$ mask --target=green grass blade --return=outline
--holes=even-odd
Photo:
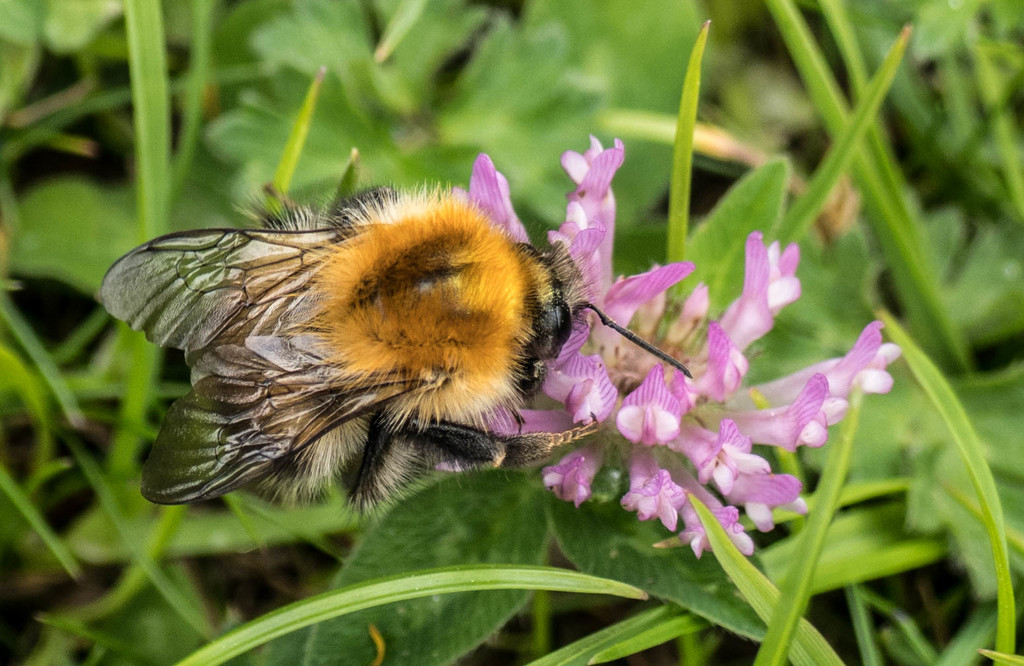
[[[701,64],[710,25],[709,21],[704,23],[698,34],[690,55],[681,95],[679,111],[676,124],[672,174],[670,184],[668,222],[668,242],[667,257],[669,262],[683,261],[688,228],[690,199],[694,132],[699,98],[701,73]]]
[[[943,488],[959,505],[967,510],[976,518],[983,523],[984,520],[982,511],[978,503],[964,493],[958,488],[951,485],[943,484]],[[1024,533],[1008,525],[1005,528],[1009,548],[1019,556],[1024,557]]]
[[[179,662],[179,666],[215,666],[278,637],[316,623],[363,609],[390,603],[440,594],[481,590],[544,589],[578,593],[606,594],[636,599],[647,597],[642,590],[626,584],[566,570],[547,567],[475,565],[443,568],[399,575],[370,581],[331,591],[296,602],[266,614],[225,634]]]
[[[167,232],[171,178],[170,165],[170,114],[165,44],[161,3],[148,0],[125,0],[125,21],[128,43],[128,55],[135,138],[136,168],[136,193],[138,217],[137,240],[143,242]],[[126,393],[120,409],[119,424],[111,442],[108,467],[117,477],[126,478],[135,472],[139,437],[124,423],[142,423],[151,400],[160,357],[155,348],[145,342],[143,335],[122,327],[122,338],[129,350]]]
[[[842,0],[819,0],[819,6],[834,37],[840,53],[856,99],[861,99],[868,80],[867,72],[863,57],[853,28]]]
[[[74,556],[49,525],[42,514],[38,511],[29,498],[22,490],[14,478],[9,475],[5,467],[0,463],[0,490],[8,499],[25,519],[68,574],[73,578],[78,579],[81,574],[81,568]]]
[[[986,606],[972,613],[958,629],[952,639],[945,646],[938,659],[932,666],[958,666],[962,664],[968,664],[974,661],[979,650],[976,646],[990,643],[995,632],[997,619],[997,612],[994,606]]]
[[[402,0],[384,30],[377,47],[374,52],[374,60],[378,63],[384,63],[405,36],[413,27],[422,14],[427,4],[427,0]]]
[[[108,616],[121,609],[143,589],[148,580],[147,572],[141,564],[134,563],[124,571],[114,587],[97,600],[85,606],[70,611],[66,614],[78,620],[93,620]],[[147,539],[146,554],[154,561],[159,560],[180,526],[188,510],[188,505],[160,506],[160,517]]]
[[[51,425],[52,419],[45,390],[37,374],[32,372],[18,356],[5,346],[0,344],[0,389],[11,389],[20,397],[32,419],[35,437],[27,483],[31,483],[41,470],[50,462],[54,454],[55,446]]]
[[[992,50],[982,43],[975,50],[975,68],[978,83],[995,136],[996,148],[1002,163],[1004,177],[1010,200],[1016,212],[1017,223],[1024,223],[1024,168],[1021,163],[1019,138],[1013,121],[1014,115],[1009,108],[1000,108],[1000,87],[995,66],[992,60]]]
[[[755,612],[763,621],[768,622],[779,599],[779,591],[766,576],[757,569],[743,554],[738,551],[720,524],[707,507],[691,494],[689,500],[697,513],[710,541],[714,554],[725,571]],[[821,665],[844,663],[820,633],[806,619],[800,619],[789,656],[796,665]]]
[[[979,654],[988,658],[997,664],[1003,664],[1009,666],[1024,666],[1024,656],[1014,655],[986,649],[978,650]]]
[[[85,418],[73,393],[67,385],[61,373],[30,325],[24,319],[6,293],[0,289],[0,318],[15,339],[31,360],[56,400],[66,418],[73,427],[81,427],[85,422]]]
[[[341,201],[355,193],[358,188],[360,177],[360,155],[358,149],[353,147],[344,167],[335,192],[335,201]]]
[[[892,272],[896,291],[908,314],[914,331],[930,353],[948,367],[963,371],[971,368],[971,359],[965,337],[955,326],[939,291],[940,282],[927,255],[928,250],[923,227],[912,215],[903,194],[898,169],[877,132],[871,129],[866,149],[859,151],[854,161],[854,172],[871,214],[866,217]],[[849,112],[836,82],[793,0],[765,0],[816,107],[830,133],[837,137],[848,122]]]
[[[214,27],[213,18],[220,0],[192,0],[191,7],[193,40],[191,45],[189,61],[189,71],[186,78],[186,89],[182,111],[181,130],[173,166],[172,199],[179,193],[192,165],[198,140],[202,116],[202,106],[204,91],[210,79],[212,46]]]
[[[167,71],[162,13],[162,3],[149,0],[124,0],[125,24],[127,33],[136,149],[137,197],[139,216],[138,240],[142,242],[167,231],[170,174],[170,116]]]
[[[539,659],[529,662],[529,666],[566,666],[593,663],[592,658],[600,652],[629,639],[639,634],[658,627],[666,623],[690,617],[672,606],[664,605],[640,613],[627,619],[593,633]]]
[[[144,645],[130,643],[101,631],[97,631],[74,619],[58,615],[44,614],[38,618],[41,623],[74,636],[88,641],[94,645],[103,647],[130,663],[144,665],[154,665],[158,663],[146,652]]]
[[[698,631],[706,627],[707,623],[693,615],[688,615],[670,618],[657,625],[638,632],[599,652],[590,659],[589,664],[602,664],[622,659],[667,642]]]
[[[308,135],[320,90],[326,73],[326,67],[321,67],[308,89],[297,118],[293,125],[273,178],[273,185],[277,192],[283,195],[287,194],[289,188]]]
[[[814,571],[823,548],[828,527],[839,505],[840,494],[849,470],[854,436],[858,426],[863,395],[856,389],[850,396],[849,410],[844,420],[839,440],[830,447],[817,493],[814,511],[809,514],[804,530],[800,533],[798,550],[803,556],[794,559],[782,585],[780,597],[767,624],[768,628],[755,661],[755,666],[777,666],[786,662],[793,636],[807,606],[811,594]]]
[[[874,632],[869,611],[860,594],[858,586],[847,586],[844,590],[850,613],[853,629],[863,666],[880,666],[884,663],[877,643],[874,638]]]
[[[906,49],[910,34],[909,28],[905,28],[890,50],[854,111],[850,120],[836,138],[832,147],[813,175],[804,194],[793,203],[782,220],[777,238],[784,243],[796,241],[804,236],[825,204],[833,188],[856,156],[861,140],[871,125],[891,85]]]
[[[182,618],[202,636],[207,637],[210,633],[200,611],[191,605],[145,551],[128,529],[124,518],[118,506],[114,493],[106,481],[100,468],[84,450],[80,443],[68,436],[67,444],[84,475],[96,494],[100,506],[112,523],[131,555],[132,562],[143,570],[157,591]]]
[[[982,519],[992,551],[997,585],[998,622],[995,647],[997,651],[1012,653],[1015,648],[1016,613],[1002,508],[991,471],[987,463],[983,446],[962,404],[943,374],[909,336],[892,316],[882,313],[889,337],[901,347],[908,365],[950,431],[962,461],[975,489],[982,513]]]

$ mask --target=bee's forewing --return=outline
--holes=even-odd
[[[229,230],[221,229],[183,232],[161,237],[139,247],[124,256],[113,265],[104,278],[99,297],[110,313],[137,330],[143,330],[150,340],[158,344],[190,351],[204,348],[231,326],[240,329],[237,338],[271,331],[260,329],[260,325],[281,327],[294,308],[307,299],[309,282],[314,275],[319,256],[316,250],[340,240],[339,231],[334,229],[298,232],[262,230]]]
[[[308,445],[314,445],[323,434],[340,424],[371,412],[393,398],[415,388],[407,382],[381,380],[356,384],[329,365],[324,363],[303,337],[290,339],[259,336],[246,339],[243,345],[224,344],[205,351],[197,359],[196,368],[203,376],[195,384],[191,392],[171,405],[143,471],[142,494],[153,502],[169,504],[192,502],[218,496],[271,472],[275,466]]]

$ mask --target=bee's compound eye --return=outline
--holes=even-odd
[[[564,303],[559,303],[554,307],[555,325],[555,333],[554,337],[556,345],[558,351],[565,344],[572,332],[572,317],[568,306]]]

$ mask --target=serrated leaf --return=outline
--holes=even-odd
[[[789,177],[789,166],[785,160],[774,160],[747,174],[732,187],[705,220],[699,225],[689,241],[686,258],[696,264],[696,271],[688,280],[691,285],[701,281],[708,285],[712,307],[721,310],[733,299],[739,296],[743,282],[746,239],[751,232],[758,230],[767,232],[775,226],[781,214]]]
[[[736,596],[719,568],[708,558],[698,560],[688,548],[654,548],[653,544],[664,540],[667,536],[663,529],[650,523],[641,523],[615,503],[588,502],[576,509],[572,504],[549,498],[548,511],[557,540],[563,552],[581,571],[642,586],[653,595],[672,601],[718,625],[745,636],[757,638],[763,634],[764,628],[743,601]]]
[[[405,499],[371,528],[333,582],[339,588],[393,574],[441,566],[476,563],[539,564],[543,560],[546,526],[541,517],[543,492],[538,478],[494,472],[454,476]],[[323,623],[270,646],[270,663],[292,663],[298,653],[309,663],[327,663],[342,653],[353,663],[371,663],[377,651],[366,629],[371,623],[379,630],[387,645],[388,664],[449,663],[478,644],[500,627],[529,597],[525,591],[509,590],[442,595],[400,602]]]

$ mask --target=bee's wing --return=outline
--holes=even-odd
[[[133,250],[117,261],[105,275],[99,299],[112,315],[127,322],[134,329],[144,331],[148,339],[160,345],[191,351],[204,348],[230,328],[238,329],[235,339],[242,339],[248,335],[272,334],[308,312],[312,294],[305,288],[315,274],[320,254],[317,249],[343,240],[341,232],[335,229],[294,232],[276,230],[236,230],[221,229],[183,232],[160,237]]]
[[[239,344],[218,345],[197,355],[195,370],[203,377],[196,381],[191,392],[171,405],[143,470],[142,495],[154,502],[168,504],[186,503],[216,497],[270,473],[278,462],[312,444],[334,427],[374,411],[397,396],[417,389],[414,383],[383,378],[355,383],[330,364],[325,364],[306,335],[288,339],[256,335]]]

